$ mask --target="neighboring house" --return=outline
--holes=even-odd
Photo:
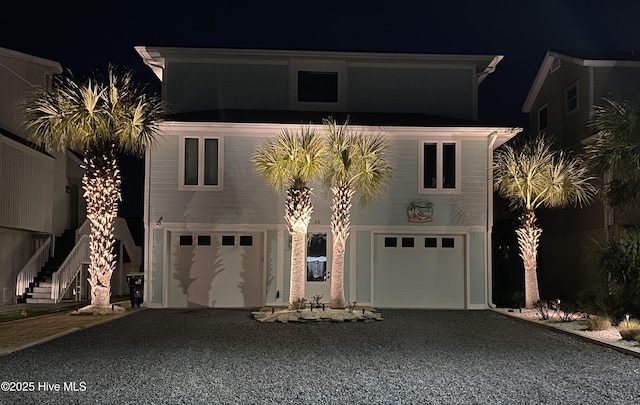
[[[600,104],[604,98],[619,98],[627,96],[627,92],[640,84],[640,54],[621,52],[564,52],[548,51],[544,58],[521,110],[529,114],[531,135],[546,133],[555,137],[558,146],[579,154],[594,134],[589,124],[594,105]],[[595,241],[605,240],[610,226],[619,221],[611,212],[606,212],[604,205],[599,199],[583,209],[566,209],[541,212],[540,220],[543,230],[539,255],[539,271],[541,296],[546,299],[557,298],[571,299],[584,290],[591,289],[595,280],[593,270]]]
[[[503,57],[491,55],[450,55],[136,47],[137,52],[162,82],[162,96],[172,115],[164,124],[160,142],[146,152],[144,207],[145,239],[145,301],[149,307],[255,307],[287,304],[289,296],[290,239],[284,223],[284,193],[278,195],[256,175],[251,160],[255,147],[285,128],[294,131],[311,122],[321,131],[321,118],[331,116],[342,122],[348,113],[354,126],[365,131],[384,133],[391,142],[395,163],[394,180],[383,196],[364,209],[354,204],[345,262],[345,291],[347,301],[384,307],[445,308],[485,308],[491,303],[490,244],[492,213],[491,161],[493,150],[516,134],[518,129],[482,125],[477,120],[478,87]],[[331,255],[330,198],[324,197],[320,184],[314,184],[314,213],[309,228],[306,298],[319,294],[328,303]]]
[[[48,151],[30,141],[24,122],[25,101],[35,86],[49,86],[54,75],[62,73],[62,66],[56,62],[0,47],[0,300],[0,304],[11,304],[18,301],[37,302],[51,302],[61,298],[58,293],[53,293],[53,285],[64,280],[49,273],[57,270],[77,244],[82,238],[82,232],[78,232],[86,217],[82,188],[82,155],[72,151]],[[74,288],[79,287],[83,295],[87,294],[86,276],[74,279],[81,281],[72,287],[66,279],[66,296],[71,296]],[[121,270],[117,272],[114,292],[118,294],[129,293]],[[126,258],[138,259],[140,255],[134,247]],[[123,240],[130,237],[128,231],[120,230]],[[79,256],[78,263],[81,267],[83,260]],[[116,228],[122,228],[122,220]]]

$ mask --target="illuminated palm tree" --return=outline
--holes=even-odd
[[[604,181],[603,188],[605,201],[611,208],[622,209],[637,204],[640,200],[640,126],[638,122],[640,118],[640,89],[636,89],[629,98],[620,101],[608,99],[604,99],[602,104],[594,107],[593,115],[590,123],[596,134],[596,140],[586,147],[587,162],[594,172]]]
[[[552,150],[552,141],[544,137],[537,137],[513,146],[506,145],[496,151],[494,158],[494,186],[499,195],[509,201],[512,208],[524,210],[520,216],[521,226],[516,230],[521,257],[524,263],[525,279],[525,305],[530,308],[539,298],[537,275],[537,251],[542,229],[537,226],[535,210],[540,207],[558,208],[570,205],[583,206],[592,199],[596,191],[581,159],[569,156],[561,151]]]
[[[359,196],[360,205],[364,206],[383,191],[390,181],[393,169],[388,153],[389,146],[385,139],[382,135],[368,135],[351,130],[348,117],[343,125],[337,125],[334,119],[330,117],[323,120],[327,136],[326,140],[329,157],[329,167],[325,175],[324,184],[325,192],[333,193],[332,206],[331,228],[333,240],[333,249],[331,271],[331,285],[330,308],[345,308],[344,281],[344,259],[346,242],[350,233],[350,211],[354,194]]]
[[[90,222],[90,253],[89,280],[91,287],[91,304],[87,309],[99,312],[101,308],[110,308],[111,276],[116,267],[116,258],[113,250],[114,242],[114,223],[121,197],[120,188],[121,184],[117,153],[143,154],[147,146],[153,143],[162,116],[162,105],[158,98],[147,94],[145,87],[134,83],[131,71],[119,72],[110,64],[106,79],[97,77],[78,82],[69,71],[54,78],[51,88],[37,88],[26,106],[26,125],[32,132],[32,139],[48,148],[62,150],[69,148],[80,151],[84,154],[84,166],[83,186],[87,209],[87,217]]]
[[[277,137],[257,147],[252,158],[257,173],[271,186],[278,192],[286,190],[285,214],[284,218],[291,237],[291,267],[289,304],[291,308],[295,302],[305,298],[306,276],[306,236],[313,209],[311,198],[312,189],[307,184],[321,176],[325,167],[325,147],[323,142],[310,127],[305,127],[299,132],[292,132],[285,129],[280,132]]]

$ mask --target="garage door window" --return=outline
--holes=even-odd
[[[425,248],[436,248],[437,246],[437,238],[430,237],[426,237],[428,238],[425,238]]]
[[[223,235],[222,238],[222,245],[225,246],[234,246],[235,244],[235,237],[232,235]]]
[[[199,235],[197,241],[199,246],[210,246],[211,244],[211,236],[209,235]]]
[[[414,247],[414,238],[410,237],[403,237],[402,240],[402,247],[405,248],[410,247],[410,248]]]
[[[384,244],[385,247],[397,247],[397,238],[391,237],[385,237]]]
[[[249,235],[250,236],[240,236],[240,246],[252,246],[253,244],[253,237]]]
[[[182,246],[191,246],[193,243],[193,239],[192,235],[180,235],[179,240],[179,245]]]
[[[442,238],[442,247],[445,248],[454,248],[455,246],[454,242],[454,238]]]

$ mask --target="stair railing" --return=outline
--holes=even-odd
[[[89,245],[90,237],[87,235],[82,235],[72,250],[56,272],[52,273],[52,282],[51,297],[56,303],[60,302],[67,292],[69,288],[73,285],[73,281],[79,273],[83,265],[89,263]]]
[[[30,287],[30,283],[32,283],[40,270],[45,264],[51,255],[50,250],[53,240],[52,236],[48,236],[44,243],[40,246],[34,254],[20,271],[17,276],[16,289],[16,296],[22,296],[26,291],[26,289]]]

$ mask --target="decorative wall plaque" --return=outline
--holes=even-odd
[[[407,205],[408,222],[418,223],[431,222],[432,220],[433,209],[433,205],[430,201],[424,200],[414,200]]]

